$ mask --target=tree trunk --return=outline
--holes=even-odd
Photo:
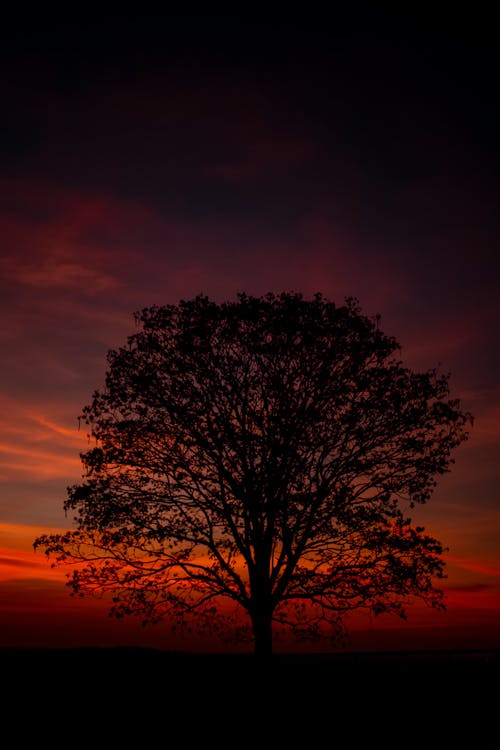
[[[270,659],[272,652],[272,615],[270,611],[263,610],[259,608],[252,617],[254,640],[254,654],[261,660]]]

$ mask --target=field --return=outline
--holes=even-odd
[[[10,687],[4,704],[4,719],[23,705],[30,710],[26,714],[49,718],[58,726],[67,728],[63,736],[68,740],[65,746],[76,744],[79,737],[94,748],[159,741],[166,747],[253,747],[268,744],[293,748],[320,744],[329,748],[466,748],[487,750],[500,749],[500,651],[452,652],[353,653],[316,655],[278,654],[266,665],[247,655],[174,653],[145,649],[84,649],[8,650],[1,652],[3,684]]]

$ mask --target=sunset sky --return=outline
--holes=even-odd
[[[409,17],[341,19],[325,28],[305,29],[297,25],[196,31],[187,24],[156,29],[60,27],[42,35],[28,29],[3,31],[0,58],[2,105],[0,152],[0,271],[2,356],[0,406],[0,646],[145,645],[200,648],[200,644],[175,643],[159,626],[143,629],[135,622],[110,621],[101,602],[70,599],[61,570],[52,570],[41,552],[33,553],[33,539],[41,533],[72,527],[62,510],[67,486],[81,479],[79,452],[87,447],[85,430],[78,431],[78,414],[104,380],[106,351],[121,345],[134,330],[133,312],[148,305],[178,302],[202,292],[221,302],[243,291],[256,296],[271,291],[321,292],[337,302],[354,295],[367,315],[381,313],[381,328],[401,342],[403,361],[418,371],[437,366],[450,373],[452,391],[476,419],[469,441],[457,449],[451,473],[442,478],[430,502],[415,517],[446,545],[448,612],[410,609],[408,621],[356,619],[352,645],[357,648],[500,647],[500,288],[498,48],[489,20],[451,19],[429,23]]]

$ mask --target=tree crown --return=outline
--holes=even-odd
[[[235,301],[218,304],[203,295],[174,305],[148,307],[136,315],[137,330],[124,347],[109,353],[105,387],[96,393],[82,415],[97,444],[82,455],[84,482],[69,488],[65,508],[76,511],[77,530],[36,540],[61,562],[78,561],[87,565],[73,573],[70,584],[77,593],[113,591],[115,614],[135,613],[150,621],[169,616],[186,623],[195,612],[199,623],[228,624],[231,606],[246,611],[255,638],[265,622],[291,627],[298,636],[319,635],[327,624],[338,636],[346,613],[360,607],[404,615],[406,602],[416,595],[434,606],[442,605],[442,595],[432,582],[443,575],[442,545],[409,520],[407,510],[430,499],[438,475],[450,470],[451,451],[465,439],[471,418],[449,394],[449,377],[434,369],[416,374],[402,364],[399,344],[380,330],[379,319],[363,316],[354,298],[339,307],[319,294],[308,300],[296,292],[256,298],[241,293]],[[229,602],[217,620],[220,600]]]

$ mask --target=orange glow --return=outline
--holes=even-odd
[[[75,479],[81,476],[81,462],[78,454],[89,443],[85,430],[78,431],[76,416],[73,421],[74,429],[70,427],[29,408],[13,400],[3,398],[1,402],[2,412],[2,434],[4,439],[0,444],[0,480],[11,480],[25,481],[30,478],[38,481],[59,478]]]
[[[14,550],[7,547],[0,547],[0,581],[10,581],[14,579],[20,579],[33,578],[46,580],[63,579],[65,578],[63,570],[56,568],[52,569],[47,566],[47,561],[44,555],[34,553],[22,550]]]
[[[3,454],[2,463],[2,478],[15,475],[31,475],[40,479],[44,479],[72,475],[78,475],[81,464],[79,459],[58,455],[57,452],[0,444],[0,454]]]
[[[49,529],[48,527],[1,523],[0,528],[0,581],[10,581],[14,579],[32,579],[55,580],[60,581],[65,579],[65,571],[61,568],[51,568],[47,561],[47,557],[39,551],[35,553],[33,546],[34,538],[44,533],[63,531],[63,529]]]
[[[47,419],[42,416],[32,415],[32,420],[43,427],[57,434],[74,441],[80,443],[85,436],[85,435],[75,429],[70,429],[56,423]]]

